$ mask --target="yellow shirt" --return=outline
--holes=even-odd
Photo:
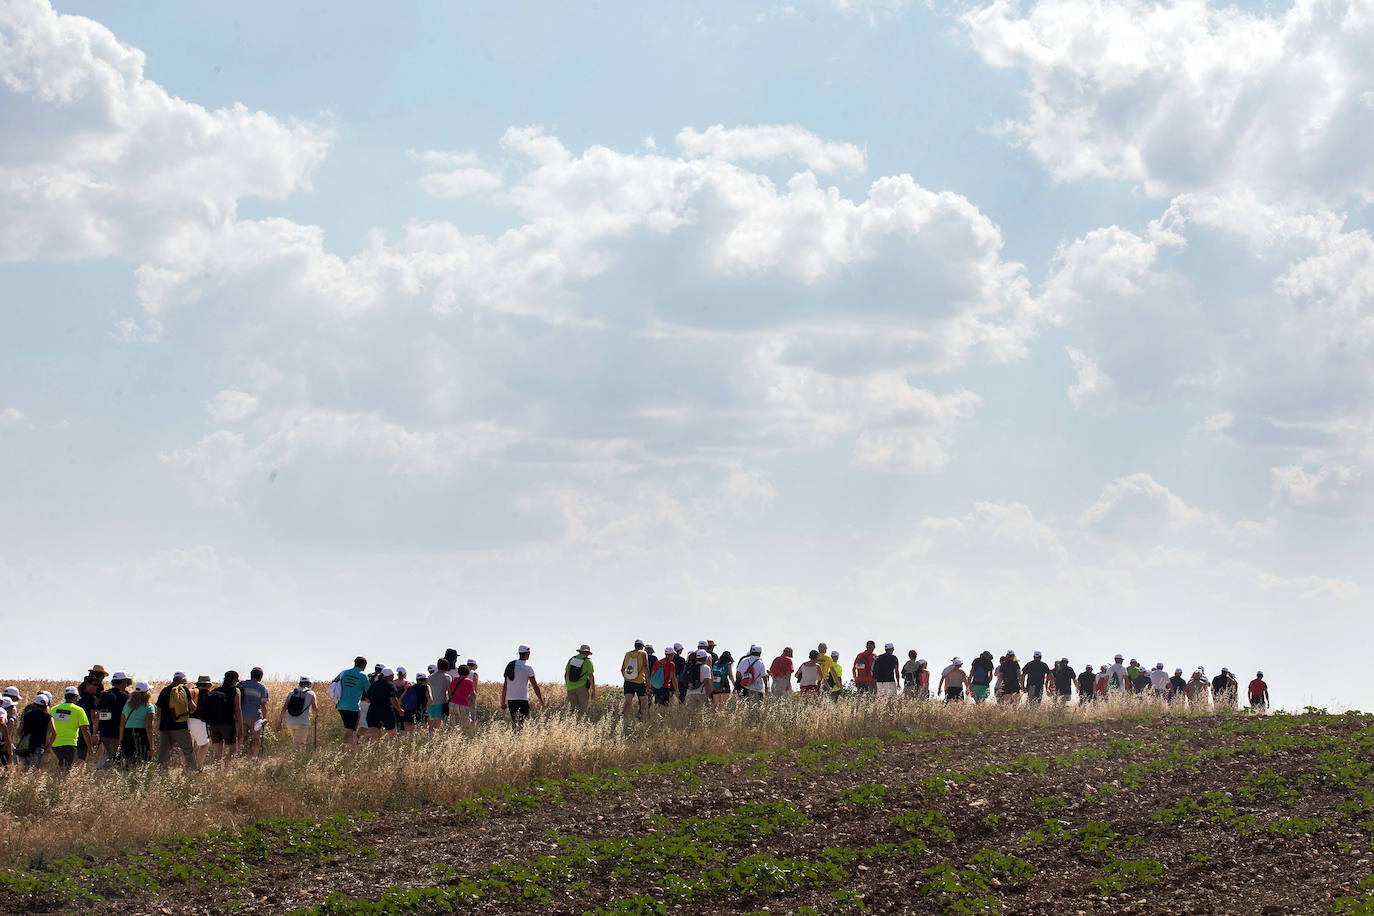
[[[832,665],[835,675],[836,682],[831,691],[838,692],[842,689],[843,681],[843,669],[841,665],[838,661],[832,659]]]
[[[646,684],[648,675],[647,669],[648,665],[647,654],[644,650],[631,650],[625,654],[622,666],[622,673],[627,671],[632,659],[635,667],[633,676],[624,677],[627,683]]]

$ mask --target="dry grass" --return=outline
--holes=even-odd
[[[131,773],[105,772],[59,780],[47,769],[38,773],[14,769],[0,784],[0,862],[17,863],[74,852],[95,853],[135,846],[161,835],[237,826],[253,818],[396,810],[459,800],[487,787],[522,784],[535,777],[556,777],[676,759],[697,754],[732,754],[889,734],[894,731],[957,732],[1030,728],[1147,713],[1190,714],[1150,701],[1123,700],[1084,706],[957,706],[901,700],[803,702],[795,699],[752,707],[734,702],[694,719],[678,706],[646,726],[625,723],[618,717],[618,692],[606,691],[598,718],[581,722],[564,713],[562,687],[544,687],[550,704],[517,735],[494,713],[499,694],[486,684],[480,692],[488,714],[471,737],[454,729],[399,735],[349,751],[340,748],[338,721],[323,690],[318,691],[324,709],[317,748],[297,754],[286,737],[270,737],[260,761],[241,760],[197,774],[146,767]],[[272,684],[271,722],[292,685]],[[38,685],[19,683],[26,697],[32,697]]]

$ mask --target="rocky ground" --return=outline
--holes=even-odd
[[[1313,714],[1302,716],[1131,719],[974,734],[911,733],[732,758],[696,758],[494,792],[455,806],[358,819],[267,825],[247,841],[239,834],[172,842],[148,855],[9,873],[0,889],[0,911],[184,914],[235,913],[700,913],[1294,913],[1374,911],[1374,893],[1362,884],[1374,871],[1374,716]]]

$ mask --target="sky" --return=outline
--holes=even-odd
[[[632,640],[805,649],[824,639],[848,661],[869,637],[942,664],[987,649],[1101,664],[1118,651],[1152,666],[1265,671],[1278,705],[1374,708],[1374,684],[1353,665],[1374,635],[1374,237],[1374,0],[1229,5],[1135,0],[593,4],[125,4],[0,0],[0,677],[71,677],[96,662],[162,681],[174,670],[333,674],[357,655],[414,669],[452,647],[496,670],[525,642],[544,680],[585,640],[609,674]]]

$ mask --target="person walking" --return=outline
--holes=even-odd
[[[1054,687],[1056,701],[1062,705],[1067,705],[1072,701],[1074,688],[1076,684],[1075,673],[1066,656],[1062,657],[1055,665],[1051,672],[1051,677]]]
[[[830,695],[832,700],[839,701],[843,694],[844,684],[844,676],[843,669],[840,663],[838,650],[831,650],[831,669],[829,674],[830,680]]]
[[[131,683],[124,671],[116,671],[111,678],[110,687],[101,694],[98,700],[96,710],[97,736],[102,748],[94,769],[99,770],[116,765],[120,754],[123,712],[129,698],[127,687]]]
[[[716,658],[710,659],[712,667],[712,688],[711,701],[713,705],[728,702],[733,691],[734,661],[733,654],[728,650],[723,650]]]
[[[648,699],[647,695],[648,659],[643,639],[636,639],[632,648],[624,654],[621,669],[624,686],[624,701],[622,711],[622,719],[628,719],[633,706],[638,705],[637,718],[642,721],[647,714]]]
[[[1178,700],[1182,700],[1186,701],[1186,693],[1187,683],[1183,676],[1183,668],[1176,668],[1174,673],[1169,680],[1169,690],[1168,699],[1172,702]]]
[[[998,674],[997,701],[998,705],[1010,705],[1018,703],[1024,686],[1022,670],[1013,650],[1009,649],[1000,662],[997,670]]]
[[[210,744],[209,727],[206,718],[207,705],[205,699],[214,688],[213,682],[209,675],[201,674],[197,679],[194,685],[189,688],[196,707],[187,720],[188,731],[194,749],[197,765],[204,767]]]
[[[205,701],[206,719],[211,741],[210,763],[230,762],[236,755],[240,736],[245,733],[243,721],[243,702],[239,686],[240,676],[237,670],[226,670],[220,685],[208,694]]]
[[[790,646],[784,648],[781,654],[775,658],[769,666],[768,671],[771,695],[775,697],[785,697],[791,694],[794,670],[793,650]]]
[[[893,642],[886,642],[884,648],[884,652],[873,659],[871,670],[877,696],[894,697],[898,696],[899,660],[895,654]]]
[[[1257,671],[1256,676],[1248,685],[1247,692],[1251,709],[1262,712],[1266,710],[1270,704],[1269,692],[1267,683],[1264,679],[1264,671]]]
[[[298,751],[305,749],[312,721],[318,713],[318,700],[312,689],[312,681],[310,677],[302,675],[299,679],[297,687],[291,691],[281,709],[275,724],[276,733],[280,733],[285,729],[289,729],[294,749]]]
[[[334,698],[336,710],[340,717],[342,728],[342,743],[347,748],[356,747],[360,713],[360,703],[370,683],[366,673],[367,658],[360,656],[356,656],[353,667],[342,670],[330,683],[330,695]]]
[[[1203,670],[1200,666],[1194,672],[1187,683],[1185,692],[1190,706],[1195,708],[1206,709],[1209,697],[1210,685]]]
[[[156,721],[156,709],[150,701],[151,686],[148,682],[140,681],[135,684],[120,717],[120,756],[123,768],[127,769],[150,762],[153,728]]]
[[[816,650],[809,650],[807,661],[798,666],[795,676],[799,686],[799,693],[802,698],[819,698],[820,689],[822,682],[822,667],[819,661],[820,653]]]
[[[975,704],[981,705],[988,699],[991,688],[995,668],[992,653],[985,649],[971,664],[968,676],[970,682],[972,696]]]
[[[269,691],[262,681],[265,672],[259,667],[253,667],[250,672],[250,678],[238,684],[241,706],[241,721],[242,732],[239,737],[251,758],[260,757],[263,732],[266,722],[266,712],[269,699]]]
[[[649,686],[655,706],[665,707],[671,704],[673,699],[677,694],[679,685],[678,678],[679,664],[675,647],[670,645],[665,648],[665,655],[651,669]]]
[[[49,711],[49,702],[46,695],[40,692],[29,706],[25,708],[20,719],[19,736],[15,743],[15,757],[26,766],[33,769],[41,768],[44,757],[51,752],[56,735],[53,718]]]
[[[565,666],[565,685],[570,706],[574,714],[579,717],[586,716],[595,693],[594,665],[591,658],[592,648],[584,642],[578,649],[576,654],[570,658]]]
[[[1169,674],[1165,671],[1163,662],[1157,662],[1155,666],[1149,671],[1150,689],[1154,699],[1163,700],[1167,698],[1169,691]]]
[[[1114,656],[1114,663],[1107,670],[1107,689],[1113,696],[1128,692],[1130,688],[1130,677],[1127,669],[1123,662],[1123,655],[1119,653]]]
[[[368,689],[367,697],[369,702],[366,724],[370,732],[375,732],[376,739],[383,740],[390,733],[396,730],[399,718],[403,711],[399,701],[394,681],[395,671],[389,667],[384,667]]]
[[[714,682],[714,670],[708,650],[704,648],[697,650],[693,661],[689,667],[689,674],[687,680],[687,708],[693,712],[699,712],[713,705]]]
[[[964,702],[965,690],[970,681],[969,675],[963,669],[964,662],[956,656],[944,670],[937,686],[937,692],[943,694],[946,705]]]
[[[1219,675],[1212,682],[1212,689],[1214,700],[1218,706],[1223,706],[1229,708],[1238,708],[1238,684],[1237,680],[1227,667],[1221,667]]]
[[[1096,686],[1097,682],[1097,675],[1093,668],[1092,664],[1086,664],[1083,672],[1077,676],[1077,685],[1080,705],[1095,702],[1097,698]]]
[[[830,693],[836,684],[842,685],[842,673],[838,672],[838,650],[832,655],[829,650],[826,643],[822,642],[817,645],[817,661],[821,671],[821,693]]]
[[[1032,660],[1026,663],[1022,670],[1025,690],[1028,704],[1037,706],[1041,703],[1046,685],[1051,682],[1051,670],[1042,658],[1042,652],[1037,650],[1033,654]]]
[[[873,666],[876,656],[875,651],[876,643],[872,640],[867,640],[864,650],[856,655],[853,666],[853,678],[856,692],[860,695],[874,695],[876,691],[876,683],[873,671]]]
[[[165,770],[169,767],[173,750],[179,750],[182,754],[184,770],[199,771],[187,723],[197,706],[191,691],[186,682],[187,678],[185,672],[177,671],[169,684],[160,691],[155,704],[157,725],[159,734],[158,765]]]
[[[58,766],[59,775],[64,777],[69,774],[76,761],[78,747],[81,742],[89,742],[89,728],[90,721],[85,711],[78,702],[82,691],[74,685],[65,688],[63,701],[52,708],[51,712],[54,728],[54,738],[51,747]]]
[[[749,701],[760,701],[764,697],[768,682],[768,677],[761,657],[762,648],[756,644],[751,646],[748,654],[741,659],[735,673],[739,699]]]
[[[527,645],[519,645],[516,660],[509,661],[503,673],[501,701],[501,709],[509,713],[513,729],[517,732],[521,731],[530,713],[529,691],[532,689],[541,706],[545,703],[533,669],[528,662],[531,652]]]
[[[464,664],[458,667],[450,692],[450,701],[457,714],[457,722],[466,734],[470,735],[475,727],[476,683],[468,666]]]
[[[105,669],[99,665],[95,665],[79,686],[79,692],[75,702],[87,716],[88,724],[80,729],[80,735],[76,747],[76,756],[78,772],[84,773],[89,756],[93,770],[100,745],[96,730],[98,722],[97,707],[100,695],[104,692]]]

